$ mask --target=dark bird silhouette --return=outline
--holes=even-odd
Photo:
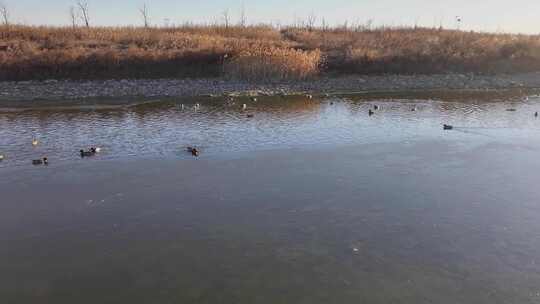
[[[453,130],[453,126],[445,124],[443,126],[444,131],[445,130]]]
[[[198,155],[199,157],[199,152],[197,148],[191,147],[187,147],[187,151],[192,154],[192,155],[197,157]]]

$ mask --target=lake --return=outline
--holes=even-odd
[[[322,97],[259,97],[257,101],[242,98],[228,104],[218,97],[178,101],[168,100],[117,109],[42,109],[0,112],[0,152],[6,156],[0,164],[0,298],[6,303],[538,303],[540,299],[540,145],[540,119],[533,116],[540,108],[540,96],[514,91],[469,92],[419,92]],[[78,150],[98,145],[103,151],[91,158],[80,158]],[[32,166],[32,159],[47,156],[49,166]],[[187,145],[201,148],[198,159],[186,152]],[[452,124],[454,130],[443,130],[443,124]],[[39,145],[32,147],[32,138],[39,139]]]

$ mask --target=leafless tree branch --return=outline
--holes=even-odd
[[[90,18],[89,13],[88,2],[84,1],[78,1],[77,4],[80,13],[80,17],[84,23],[87,28],[91,27],[90,26]]]
[[[69,15],[72,26],[75,29],[77,26],[77,14],[76,7],[72,5],[69,9]]]
[[[10,14],[8,9],[6,5],[2,3],[0,3],[0,16],[2,20],[2,23],[6,26],[8,26],[10,22],[9,20]]]
[[[142,19],[143,19],[144,27],[147,28],[150,26],[150,23],[148,10],[146,4],[144,4],[142,8],[139,9]]]
[[[225,28],[229,28],[230,22],[229,10],[227,9],[222,12],[223,21],[224,21]]]

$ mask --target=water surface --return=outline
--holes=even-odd
[[[315,99],[264,99],[250,103],[244,112],[239,103],[225,107],[220,101],[201,103],[199,108],[167,102],[119,110],[30,111],[0,114],[0,150],[8,156],[0,165],[0,298],[7,303],[523,303],[540,302],[540,187],[540,121],[532,115],[540,107],[539,98],[516,95],[469,95],[464,93]],[[77,150],[92,145],[102,146],[105,152],[92,159],[79,159]],[[46,154],[51,160],[49,167],[32,167],[29,160]],[[203,152],[197,160],[183,151],[186,145],[200,146]],[[453,131],[442,131],[443,122],[457,126]],[[375,104],[382,108],[370,117],[367,113]],[[37,148],[30,145],[33,136],[42,142]]]

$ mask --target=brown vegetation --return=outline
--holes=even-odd
[[[279,30],[269,26],[185,26],[173,28],[114,28],[32,27],[7,25],[0,28],[0,80],[44,79],[50,78],[123,78],[162,77],[206,77],[223,76],[254,80],[269,79],[296,79],[310,77],[321,73],[358,73],[362,74],[385,73],[442,73],[447,72],[506,73],[540,70],[540,36],[478,33],[436,29],[415,28],[399,29],[357,29],[339,28],[329,29],[287,28]]]

